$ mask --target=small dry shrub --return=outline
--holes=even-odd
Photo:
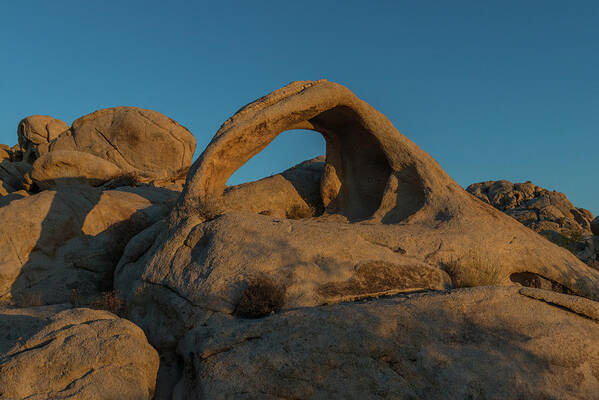
[[[294,204],[286,212],[286,218],[291,219],[298,219],[309,218],[315,215],[315,208],[310,205],[306,206]]]
[[[23,294],[17,297],[15,300],[17,300],[17,303],[23,306],[31,307],[35,307],[44,305],[46,304],[42,302],[41,297],[39,294],[31,293],[26,293],[28,294]]]
[[[124,304],[120,297],[119,298],[119,293],[115,290],[109,292],[103,292],[100,297],[91,304],[91,308],[108,311],[114,314],[119,316],[123,316],[124,312]]]
[[[234,315],[247,318],[257,318],[268,315],[274,312],[278,312],[284,304],[285,292],[284,288],[277,284],[268,277],[262,276],[257,278],[251,279],[242,294],[241,298],[234,311]]]
[[[70,294],[69,299],[70,304],[74,307],[79,307],[83,304],[82,297],[81,293],[79,289],[72,289]]]
[[[472,249],[459,258],[451,259],[444,263],[444,269],[449,274],[452,279],[454,287],[468,287],[497,285],[502,282],[502,265],[498,258],[489,255],[477,249]]]
[[[114,189],[120,187],[126,186],[130,186],[135,187],[139,182],[144,182],[144,178],[136,172],[130,172],[116,177],[105,183],[104,182],[103,188],[108,189]]]

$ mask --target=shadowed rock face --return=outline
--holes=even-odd
[[[479,281],[475,284],[511,283],[510,276],[525,273],[539,275],[576,293],[593,298],[599,297],[599,272],[591,269],[569,253],[499,211],[470,195],[452,180],[430,156],[396,130],[387,118],[339,84],[323,81],[293,83],[249,104],[224,123],[190,171],[184,190],[168,220],[148,228],[129,243],[116,270],[115,287],[124,293],[128,303],[130,317],[147,332],[152,343],[163,348],[171,348],[186,330],[216,312],[232,313],[249,282],[264,277],[281,285],[286,295],[282,310],[371,296],[426,289],[441,289],[449,285],[449,277],[443,268],[452,260],[452,273],[488,269],[487,265],[468,262],[467,257],[474,249],[495,260],[497,282]],[[290,172],[226,190],[225,183],[238,168],[269,144],[279,133],[290,129],[310,129],[320,132],[327,141],[326,155],[317,190],[312,178],[316,172],[307,173],[310,183],[297,184]],[[306,204],[322,208],[316,217],[293,220],[284,218],[292,204],[303,206],[298,197]],[[253,213],[277,209],[259,216]],[[269,202],[264,199],[270,196],[278,201]]]
[[[165,189],[147,187],[129,188],[103,191],[83,185],[52,191],[46,191],[20,199],[16,199],[0,208],[0,238],[0,301],[12,300],[16,304],[21,306],[64,303],[71,301],[72,294],[75,290],[83,302],[88,305],[103,291],[111,291],[114,269],[128,240],[136,234],[166,216],[178,194]]]

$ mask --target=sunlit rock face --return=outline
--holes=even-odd
[[[51,117],[28,116],[19,126],[19,146],[0,146],[0,355],[0,398],[133,398],[137,399],[244,398],[563,398],[594,399],[599,391],[598,319],[599,272],[494,207],[494,196],[478,199],[460,188],[427,153],[397,131],[387,118],[342,86],[325,80],[294,82],[245,106],[223,124],[198,160],[190,167],[195,141],[187,129],[158,112],[129,107],[100,110],[76,120],[71,127]],[[228,177],[284,131],[310,129],[326,138],[326,154],[255,182],[226,188]],[[579,209],[570,212],[573,221],[595,231],[591,216]]]
[[[152,344],[171,349],[189,328],[217,313],[233,315],[246,298],[254,286],[272,286],[272,293],[285,293],[276,302],[265,293],[262,299],[273,311],[314,306],[396,293],[449,288],[455,275],[474,275],[479,284],[508,284],[525,273],[540,276],[566,290],[593,298],[599,296],[599,272],[588,267],[567,251],[555,245],[489,205],[471,196],[452,180],[432,158],[394,128],[387,118],[340,84],[324,81],[295,82],[247,105],[224,123],[191,169],[184,190],[168,220],[155,225],[131,240],[117,268],[114,286],[124,293],[131,318],[146,330]],[[315,169],[314,161],[276,176],[228,190],[225,185],[230,176],[282,132],[292,129],[309,129],[321,133],[327,141],[326,156]],[[483,253],[493,264],[492,278],[487,278],[489,265],[469,260],[473,252]],[[311,172],[298,174],[309,167]]]
[[[188,366],[175,391],[174,399],[201,398],[220,399],[257,397],[267,399],[293,398],[472,399],[562,398],[567,399],[595,399],[599,388],[599,304],[590,300],[529,288],[480,287],[444,293],[415,294],[411,296],[293,310],[258,320],[243,320],[217,315],[189,332],[179,345],[179,351]]]
[[[175,121],[157,112],[133,107],[116,107],[99,110],[74,121],[71,128],[49,143],[44,150],[50,152],[59,150],[68,151],[77,151],[91,154],[104,159],[119,167],[124,172],[137,173],[144,177],[163,180],[176,178],[188,168],[191,162],[195,148],[195,139],[189,131]]]
[[[158,354],[148,343],[142,330],[129,321],[104,311],[80,308],[70,309],[63,305],[14,309],[0,306],[0,397],[4,399],[68,399],[72,400],[87,399],[149,399],[153,397],[159,360]]]
[[[62,133],[69,129],[68,125],[63,121],[50,116],[40,115],[33,115],[23,119],[19,124],[17,129],[18,137],[18,144],[22,153],[23,162],[33,163],[40,154],[40,146],[48,143],[54,140]]]

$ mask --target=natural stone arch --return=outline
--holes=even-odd
[[[201,156],[191,168],[185,188],[173,217],[196,215],[206,219],[223,211],[222,195],[228,178],[252,157],[262,150],[282,132],[294,129],[308,129],[321,133],[326,141],[326,162],[321,183],[321,195],[328,214],[344,214],[351,222],[369,219],[385,223],[397,223],[416,213],[433,199],[432,194],[442,195],[447,184],[455,184],[431,157],[398,132],[388,119],[342,85],[322,80],[294,82],[244,107],[223,124]]]

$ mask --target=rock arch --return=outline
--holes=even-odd
[[[373,220],[385,223],[398,223],[415,214],[433,199],[431,195],[444,193],[446,184],[455,184],[431,157],[398,132],[388,119],[342,85],[324,80],[294,82],[244,107],[223,124],[203,153],[190,170],[186,187],[175,210],[175,216],[196,215],[206,218],[223,211],[222,195],[228,178],[247,161],[263,149],[282,132],[294,129],[308,129],[321,133],[326,141],[326,162],[321,182],[321,195],[328,214],[342,214],[350,221]]]

